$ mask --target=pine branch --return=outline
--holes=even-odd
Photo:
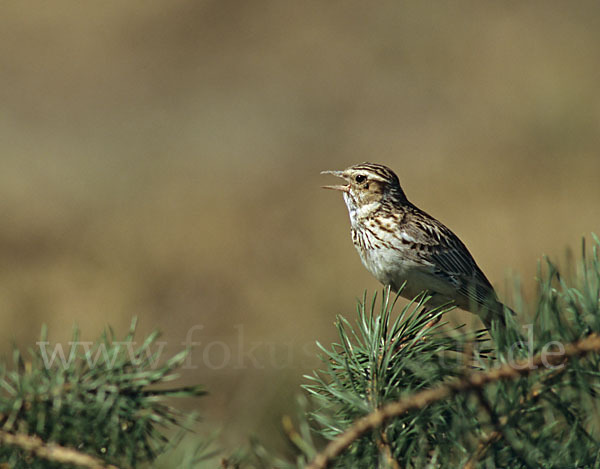
[[[478,461],[483,458],[490,447],[495,443],[501,440],[504,436],[504,432],[497,418],[493,423],[494,429],[490,434],[480,440],[476,449],[463,467],[463,469],[474,469]],[[532,405],[533,401],[539,399],[541,395],[540,389],[535,388],[527,396],[520,399],[518,407],[512,410],[511,414],[515,414],[522,410],[525,406]],[[490,416],[493,415],[489,407],[489,403],[485,398],[483,392],[483,388],[479,388],[477,394],[479,400],[483,407]],[[554,371],[547,379],[555,378],[566,370],[564,366]],[[508,421],[510,417],[504,416],[502,422]]]
[[[476,450],[463,467],[463,469],[475,469],[476,464],[483,456],[487,450],[489,446],[501,439],[502,435],[500,431],[495,430],[493,432],[480,442]]]
[[[444,384],[431,389],[425,390],[386,405],[355,421],[350,428],[329,443],[323,451],[319,453],[307,467],[311,469],[325,468],[331,461],[349,447],[353,442],[366,433],[381,426],[384,422],[404,414],[408,411],[422,409],[434,403],[465,392],[484,387],[488,384],[496,381],[517,379],[522,376],[527,376],[540,367],[565,365],[568,359],[581,356],[600,351],[600,336],[594,334],[577,342],[565,345],[563,354],[552,353],[548,354],[540,353],[531,359],[521,360],[484,372],[475,372],[470,375],[456,381]]]
[[[510,449],[520,463],[524,464],[527,468],[532,469],[536,466],[530,464],[526,454],[520,449],[516,447],[513,440],[505,430],[498,415],[494,410],[490,404],[484,393],[484,387],[475,387],[473,391],[481,407],[488,416],[495,430],[498,435],[498,439],[503,438],[508,444]]]
[[[151,462],[173,446],[173,439],[164,434],[170,429],[188,430],[192,417],[171,406],[168,399],[175,397],[195,397],[206,394],[200,386],[163,387],[176,378],[187,354],[186,349],[169,358],[161,358],[162,346],[156,343],[158,333],[151,334],[138,347],[134,339],[136,320],[123,341],[116,340],[111,330],[94,343],[80,341],[76,329],[67,354],[60,343],[51,348],[43,332],[41,342],[25,356],[16,348],[13,353],[14,366],[10,370],[0,362],[0,427],[3,431],[0,446],[0,462],[10,462],[15,469],[60,467],[63,463],[61,458],[76,457],[86,467],[134,467],[143,462]]]
[[[72,449],[52,443],[47,443],[38,437],[24,434],[13,434],[0,430],[0,445],[15,446],[39,458],[58,463],[69,464],[92,469],[118,469],[118,467],[113,465],[108,465],[99,459]]]
[[[392,450],[387,436],[383,427],[380,433],[380,443],[379,445],[381,450],[385,457],[386,462],[388,467],[392,469],[400,469],[400,465],[393,457]]]

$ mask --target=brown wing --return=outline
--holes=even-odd
[[[420,261],[425,264],[430,266],[435,276],[448,282],[456,288],[457,292],[467,299],[467,303],[472,302],[487,309],[502,310],[492,285],[478,266],[466,247],[454,233],[444,225],[416,207],[411,205],[400,225],[401,233],[405,240],[413,243]]]

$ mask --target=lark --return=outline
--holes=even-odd
[[[427,305],[428,309],[450,303],[479,316],[489,331],[494,320],[502,327],[505,322],[504,309],[512,311],[500,302],[491,284],[461,240],[446,226],[410,202],[407,198],[395,173],[383,164],[362,163],[340,171],[323,171],[322,174],[331,174],[344,180],[345,184],[322,186],[326,188],[341,191],[350,216],[352,240],[364,265],[380,282],[411,300],[425,290],[431,297]]]

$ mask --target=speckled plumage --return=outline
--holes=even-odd
[[[492,285],[478,266],[466,247],[450,229],[408,201],[395,173],[384,165],[369,163],[362,163],[340,171],[324,171],[346,180],[346,185],[323,187],[342,191],[350,216],[352,240],[365,266],[380,282],[396,291],[407,281],[401,295],[411,299],[426,289],[433,296],[428,304],[432,307],[453,301],[461,308],[479,315],[489,329],[493,319],[504,322],[503,304],[499,302]]]

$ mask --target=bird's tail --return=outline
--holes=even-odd
[[[498,327],[504,329],[506,326],[506,317],[507,313],[512,316],[516,315],[515,311],[509,307],[499,301],[495,301],[495,302],[484,310],[481,314],[481,318],[487,330],[491,331],[495,322],[497,328]]]

